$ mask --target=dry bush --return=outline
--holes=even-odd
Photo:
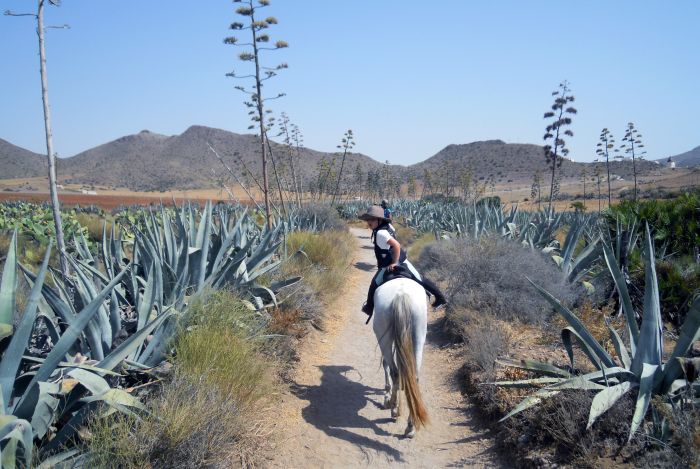
[[[469,309],[507,320],[517,319],[527,323],[544,323],[551,315],[551,307],[541,295],[528,281],[529,277],[565,304],[571,305],[584,293],[582,287],[566,283],[559,269],[551,258],[545,254],[526,248],[515,242],[493,237],[484,237],[477,241],[466,239],[450,240],[429,245],[423,250],[418,263],[430,277],[446,283],[449,302],[456,307]]]
[[[580,390],[567,390],[545,400],[540,405],[529,409],[503,422],[498,428],[498,444],[506,451],[517,456],[520,466],[555,467],[561,464],[576,467],[601,467],[601,459],[608,462],[629,459],[631,453],[640,449],[640,440],[635,439],[629,444],[627,440],[635,403],[634,396],[626,396],[615,404],[609,411],[602,415],[590,429],[586,430],[587,421],[593,393]],[[493,418],[502,416],[496,413]]]
[[[637,462],[639,467],[655,467],[664,468],[689,467],[696,468],[700,467],[700,404],[694,403],[692,396],[684,402],[677,402],[673,407],[669,409],[665,400],[658,396],[652,399],[652,406],[657,415],[667,423],[670,431],[669,440],[661,441],[650,438],[644,452],[639,455]]]
[[[459,314],[460,322],[461,336],[465,344],[464,349],[466,360],[468,364],[477,366],[482,373],[480,379],[484,381],[492,381],[495,377],[495,362],[498,358],[508,356],[510,338],[505,329],[495,320],[491,318],[483,318],[467,310],[462,310],[458,312],[453,310],[453,315]]]

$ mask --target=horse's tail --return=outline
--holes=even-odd
[[[410,415],[416,430],[429,422],[427,411],[418,384],[413,335],[413,310],[416,306],[407,293],[399,293],[392,302],[396,363],[398,368],[400,389],[404,389]]]

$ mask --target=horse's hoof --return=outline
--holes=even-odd
[[[383,406],[384,409],[388,409],[389,408],[390,400],[390,396],[385,396]]]
[[[397,408],[393,408],[391,411],[391,415],[392,419],[396,420],[399,416],[399,412]]]
[[[407,438],[410,439],[414,438],[416,433],[414,428],[408,428],[407,429],[404,435],[406,439]]]

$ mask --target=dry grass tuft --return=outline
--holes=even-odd
[[[175,343],[175,373],[147,403],[149,413],[140,419],[126,415],[110,421],[94,420],[90,427],[86,446],[91,458],[90,467],[140,467],[169,468],[249,466],[255,464],[257,450],[268,436],[271,419],[267,408],[275,386],[269,357],[263,356],[253,342],[247,339],[251,315],[230,292],[219,291],[192,306],[192,313],[187,329],[182,331]]]
[[[103,231],[103,224],[107,222],[107,233],[109,234],[111,227],[111,221],[103,216],[96,214],[82,213],[78,213],[74,216],[81,226],[87,228],[89,239],[95,242],[101,242]]]
[[[349,265],[355,243],[354,237],[349,232],[331,231],[321,233],[301,232],[295,232],[290,235],[287,240],[289,252],[303,251],[304,255],[295,255],[287,263],[282,270],[281,275],[289,277],[296,275],[304,277],[304,281],[316,291],[323,302],[327,302],[333,298],[344,282],[345,270]]]

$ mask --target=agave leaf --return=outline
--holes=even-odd
[[[571,376],[569,372],[553,365],[549,363],[532,360],[514,360],[502,358],[496,360],[496,363],[506,366],[518,368],[541,373],[547,375],[559,377],[568,378]]]
[[[102,351],[111,349],[112,336],[111,326],[109,320],[109,312],[104,304],[100,304],[97,312],[95,316],[97,320],[97,329],[99,333],[101,342],[101,349],[99,349],[100,354],[96,358],[100,360]],[[97,290],[94,285],[81,268],[79,263],[69,256],[68,259],[77,275],[79,281],[76,285],[76,289],[83,300],[84,304],[88,304],[97,294]]]
[[[532,395],[527,397],[522,401],[512,410],[505,416],[498,421],[502,422],[515,415],[523,411],[540,403],[544,399],[556,395],[561,391],[554,391],[546,389],[543,389]]]
[[[172,317],[158,330],[154,334],[153,338],[139,358],[140,362],[148,366],[154,366],[161,362],[164,358],[165,352],[171,341],[176,331],[177,325],[177,317]]]
[[[11,415],[3,417],[2,427],[0,429],[0,441],[5,442],[2,452],[1,460],[2,468],[11,468],[15,467],[17,456],[17,444],[20,443],[23,447],[23,455],[24,465],[28,466],[32,458],[33,443],[32,442],[32,428],[30,423],[24,419],[20,419]]]
[[[267,273],[268,272],[278,268],[282,261],[276,261],[261,267],[256,268],[249,270],[248,275],[248,282],[252,282],[257,278]]]
[[[94,409],[98,406],[98,402],[84,404],[78,411],[76,411],[71,417],[60,429],[53,439],[42,446],[42,453],[51,454],[55,451],[63,447],[73,436],[84,423],[90,415]]]
[[[682,370],[680,363],[677,359],[685,356],[694,343],[700,339],[700,299],[696,299],[687,314],[679,333],[678,339],[671,355],[663,370],[663,380],[661,384],[661,392],[666,392],[670,387],[674,380],[682,376]]]
[[[631,389],[637,386],[636,383],[626,381],[617,385],[608,387],[597,393],[592,402],[587,425],[587,430],[591,427],[597,418],[608,410],[622,397]]]
[[[536,378],[519,380],[511,381],[504,381],[488,382],[480,383],[480,385],[493,385],[501,387],[514,388],[518,388],[535,387],[543,385],[548,385],[558,383],[566,380],[563,378],[555,378],[549,377],[547,378]]]
[[[42,293],[45,300],[59,319],[69,325],[72,321],[75,313],[71,305],[65,302],[62,298],[60,291],[57,291],[45,284],[42,287]],[[25,279],[30,286],[33,286],[36,281],[37,276],[20,264],[20,268],[23,272],[25,276]]]
[[[31,410],[34,406],[38,395],[38,382],[47,380],[53,373],[58,365],[62,360],[66,353],[72,346],[90,321],[98,311],[106,297],[116,285],[120,282],[122,277],[128,270],[124,270],[117,275],[76,317],[74,322],[70,326],[63,334],[58,342],[53,348],[31,381],[15,408],[14,414],[20,417],[31,415]]]
[[[628,352],[624,343],[620,337],[617,332],[611,325],[608,319],[605,317],[606,326],[608,327],[609,333],[617,354],[621,362],[625,368],[630,369],[631,365],[631,360]]]
[[[119,373],[115,372],[108,369],[97,366],[89,365],[85,363],[79,363],[63,361],[59,363],[57,368],[68,369],[66,368],[75,369],[73,368],[85,370],[102,375],[102,374],[106,374],[114,377],[123,376]],[[25,355],[23,358],[25,361],[39,363],[43,363],[45,359],[38,357],[34,357]]]
[[[599,360],[605,367],[614,367],[615,363],[610,356],[605,350],[590,333],[582,322],[569,310],[565,307],[555,298],[545,290],[526,277],[529,281],[555,309],[560,314],[562,315],[571,326],[571,330],[575,332],[577,337],[583,343],[585,343],[584,351],[588,354],[588,350],[599,359],[595,360],[589,356],[595,364]],[[569,355],[572,360],[572,354]],[[562,339],[564,335],[562,331]]]
[[[74,368],[67,373],[68,376],[74,378],[88,390],[92,395],[98,395],[106,392],[111,388],[105,379],[96,374],[86,370],[78,368]]]
[[[150,318],[150,315],[155,302],[156,291],[155,287],[154,272],[155,268],[154,266],[155,262],[149,266],[148,278],[143,295],[139,295],[138,310],[138,317],[137,330],[143,328]]]
[[[3,395],[3,402],[9,403],[11,398],[16,376],[25,350],[27,348],[36,317],[38,301],[40,297],[42,287],[48,267],[51,251],[52,242],[50,240],[44,258],[43,262],[37,274],[37,278],[29,296],[26,307],[21,319],[19,326],[13,335],[9,344],[0,362],[0,385]]]
[[[570,273],[568,275],[569,282],[579,281],[586,273],[591,265],[600,257],[600,239],[596,239],[595,241],[584,248],[578,256],[575,262],[573,262]]]
[[[630,347],[632,356],[636,356],[636,351],[639,340],[639,331],[636,320],[636,315],[634,311],[624,277],[617,264],[617,261],[608,245],[603,242],[603,247],[604,257],[611,273],[619,295],[623,310],[625,314],[630,337]]]
[[[286,279],[272,282],[270,286],[271,290],[276,292],[286,287],[293,285],[302,280],[302,276],[297,276]]]
[[[659,365],[653,364],[643,363],[642,371],[639,384],[639,389],[637,401],[628,439],[630,441],[641,424],[647,411],[650,402],[653,389],[653,385],[656,372],[659,368]]]
[[[69,450],[61,452],[61,453],[53,455],[48,458],[44,459],[35,469],[54,469],[58,467],[64,467],[60,464],[72,458],[80,453],[80,449],[76,449]]]
[[[582,350],[596,368],[600,370],[604,367],[600,360],[595,354],[595,353],[591,348],[576,332],[571,326],[564,328],[561,332],[561,339],[570,360],[570,364],[573,370],[575,368],[572,336],[577,340]]]
[[[131,407],[146,411],[146,407],[135,397],[121,389],[112,388],[99,395],[85,397],[80,400],[86,403],[97,402],[103,402],[109,405],[117,408],[121,410],[127,407]]]
[[[580,378],[592,381],[609,380],[618,378],[627,381],[631,380],[633,381],[637,379],[637,376],[627,369],[615,366],[617,367],[606,368],[578,376]]]
[[[585,390],[600,390],[605,389],[606,386],[596,383],[589,379],[588,380],[585,375],[583,376],[579,376],[573,377],[567,380],[562,381],[550,385],[545,389],[556,390],[570,389]]]
[[[564,243],[564,250],[562,254],[562,265],[560,265],[566,276],[568,275],[574,251],[578,243],[583,226],[584,225],[576,221],[570,228]]]
[[[644,310],[637,351],[634,355],[631,370],[638,375],[642,372],[642,364],[661,365],[663,358],[663,327],[661,319],[658,285],[655,269],[655,259],[652,240],[647,223],[646,226],[646,238],[644,254],[645,266],[645,283]]]
[[[136,354],[146,338],[155,329],[173,313],[166,311],[127,339],[111,352],[110,354],[97,364],[97,367],[108,370],[112,370],[120,363],[128,357]]]
[[[16,228],[13,233],[7,254],[0,283],[0,340],[13,334],[13,318],[16,301],[17,277],[17,260],[16,253],[17,241],[16,242],[17,233]]]
[[[49,427],[56,418],[56,413],[60,400],[53,395],[60,393],[60,383],[39,382],[39,397],[31,418],[31,424],[34,433],[37,438],[42,439],[45,435]]]

